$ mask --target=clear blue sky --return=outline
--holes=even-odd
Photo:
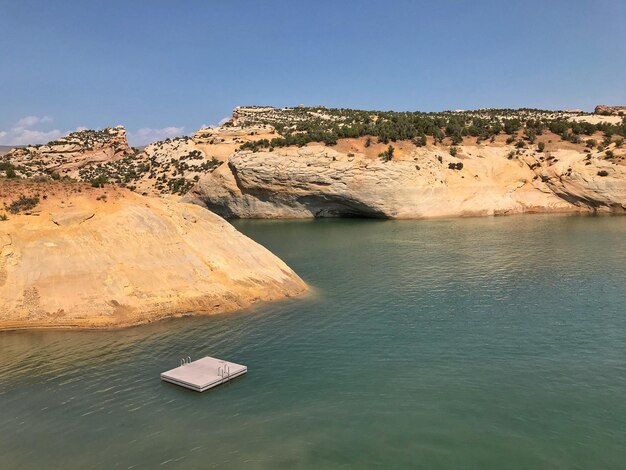
[[[429,111],[494,107],[582,108],[590,111],[598,103],[626,105],[626,0],[417,1],[271,0],[264,1],[0,0],[0,144],[15,143],[19,139],[41,139],[82,126],[97,128],[120,123],[126,125],[134,144],[170,133],[191,133],[202,125],[216,123],[238,105],[324,105],[332,107]]]

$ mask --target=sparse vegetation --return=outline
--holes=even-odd
[[[390,145],[389,145],[387,149],[379,154],[379,158],[380,158],[385,162],[391,161],[393,158],[394,151],[394,147]]]
[[[100,175],[90,180],[92,181],[90,181],[92,187],[96,188],[100,188],[104,187],[104,185],[108,183],[106,176],[102,175]]]
[[[4,161],[0,161],[0,171],[4,171],[7,178],[15,178],[17,177],[16,170],[15,172],[16,168],[12,163]]]
[[[300,146],[310,142],[320,142],[332,146],[339,139],[366,136],[376,137],[381,144],[402,140],[411,140],[417,145],[424,145],[426,136],[431,135],[436,143],[448,138],[452,145],[459,145],[465,137],[471,136],[481,140],[488,140],[504,131],[512,139],[507,143],[513,143],[522,130],[527,141],[533,144],[537,136],[549,130],[566,140],[577,142],[581,135],[591,135],[598,131],[626,136],[626,124],[593,123],[570,121],[560,113],[533,109],[489,109],[459,112],[448,111],[439,113],[372,111],[318,107],[276,108],[246,114],[239,110],[239,125],[272,125],[280,136],[264,145],[275,147],[290,145]],[[252,148],[255,144],[245,143],[242,148]]]
[[[23,212],[28,212],[35,208],[39,203],[39,196],[28,197],[22,194],[20,197],[12,202],[6,208],[9,212],[13,214],[17,214]]]

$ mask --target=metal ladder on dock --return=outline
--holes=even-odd
[[[230,378],[230,367],[228,364],[224,363],[224,365],[219,367],[218,368],[218,374],[221,378],[222,383],[229,380]]]

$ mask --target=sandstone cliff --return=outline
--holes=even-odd
[[[231,311],[245,307],[256,301],[276,299],[299,294],[306,290],[305,284],[290,268],[267,250],[238,232],[221,218],[198,206],[162,199],[142,197],[125,190],[109,186],[96,189],[80,184],[7,182],[0,182],[0,218],[0,238],[0,329],[44,327],[110,327],[142,323],[173,316]]]
[[[0,175],[68,177],[98,185],[108,181],[145,195],[162,194],[185,195],[226,217],[309,217],[354,216],[408,218],[566,211],[621,211],[624,207],[624,165],[626,161],[626,120],[620,115],[607,116],[576,111],[558,111],[527,109],[488,109],[426,113],[402,113],[300,106],[295,108],[237,107],[231,119],[219,128],[202,128],[192,136],[184,136],[153,143],[140,152],[128,147],[122,126],[100,131],[82,131],[46,145],[17,149],[0,158]]]
[[[609,160],[602,155],[586,153],[574,146],[547,144],[550,151],[538,152],[535,147],[518,150],[501,142],[478,144],[465,143],[457,148],[457,156],[452,156],[447,149],[429,145],[418,149],[410,143],[396,143],[396,156],[388,162],[376,157],[377,147],[363,149],[363,139],[349,139],[331,147],[312,144],[299,148],[288,147],[264,151],[241,151],[234,154],[213,173],[202,178],[190,195],[203,202],[210,210],[227,217],[258,218],[287,218],[353,216],[396,218],[415,218],[512,214],[530,212],[621,211],[626,208],[626,169],[621,149]]]

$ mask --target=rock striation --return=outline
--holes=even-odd
[[[213,173],[202,178],[189,195],[224,217],[256,218],[350,217],[418,218],[515,214],[529,212],[620,211],[626,209],[626,167],[576,150],[561,148],[546,154],[528,149],[513,155],[509,147],[500,145],[462,145],[456,157],[435,147],[408,150],[403,156],[386,161],[357,152],[343,152],[321,145],[310,145],[300,148],[283,148],[257,152],[241,151],[234,154]]]
[[[83,184],[3,182],[0,187],[6,220],[0,221],[0,329],[48,327],[61,328],[100,328],[139,324],[173,316],[225,312],[244,308],[255,302],[298,295],[306,291],[306,285],[288,266],[266,249],[243,235],[221,218],[198,206],[159,198],[144,197],[123,189],[109,187],[94,189]]]

